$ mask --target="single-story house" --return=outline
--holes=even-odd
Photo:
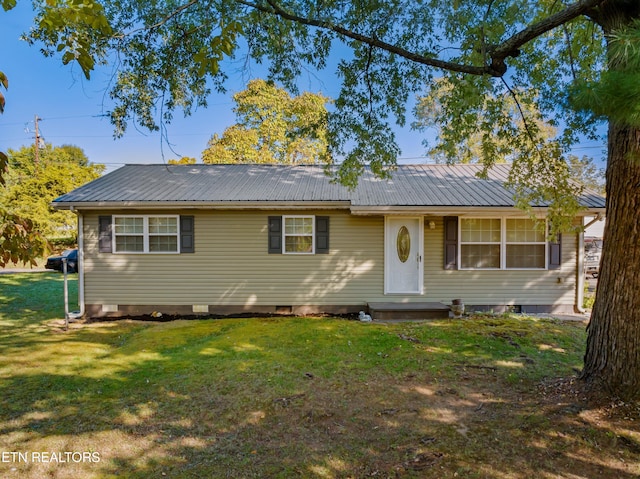
[[[366,169],[354,191],[330,181],[320,166],[250,165],[127,165],[54,200],[53,206],[77,212],[79,225],[79,292],[82,312],[91,317],[146,315],[155,312],[174,315],[208,315],[250,313],[347,313],[368,310],[376,317],[426,317],[448,311],[453,299],[461,299],[469,310],[569,313],[581,308],[584,287],[583,234],[563,234],[557,242],[549,243],[545,234],[523,211],[515,208],[512,194],[504,185],[510,166],[496,165],[485,180],[478,177],[479,165],[399,165],[389,180],[378,179]],[[580,199],[585,217],[604,213],[605,199],[588,190]],[[547,211],[546,205],[534,205],[534,210],[543,220]],[[583,217],[576,217],[576,224],[582,225]]]

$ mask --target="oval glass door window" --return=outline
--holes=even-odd
[[[409,231],[406,226],[402,226],[398,231],[397,240],[397,250],[398,256],[401,262],[404,263],[406,262],[409,256],[411,247],[411,240]]]

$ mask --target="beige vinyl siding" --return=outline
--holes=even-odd
[[[195,254],[124,254],[102,253],[98,252],[98,215],[121,214],[121,211],[85,213],[84,217],[85,271],[85,303],[96,305],[210,305],[213,313],[216,305],[240,307],[248,312],[254,306],[347,305],[366,306],[367,302],[390,301],[413,302],[435,301],[450,304],[452,299],[461,298],[468,305],[573,305],[576,285],[576,257],[577,241],[574,235],[564,235],[562,243],[562,268],[554,270],[503,270],[497,271],[443,270],[443,217],[425,217],[424,240],[424,291],[422,295],[384,295],[384,218],[380,216],[353,216],[347,211],[264,211],[253,210],[221,211],[186,210],[177,213],[195,216]],[[330,219],[330,253],[310,255],[268,254],[268,215],[328,215]],[[139,211],[134,214],[177,214],[169,211]],[[429,221],[435,221],[435,229],[429,229]]]
[[[267,220],[269,215],[302,214],[294,211],[222,211],[200,212],[181,212],[195,216],[195,254],[114,254],[97,252],[98,214],[85,214],[85,300],[86,304],[187,305],[198,304],[242,306],[248,310],[256,305],[323,305],[365,304],[371,294],[383,294],[383,217],[353,217],[347,212],[308,211],[303,214],[330,216],[330,254],[301,255],[267,254]]]
[[[480,305],[573,305],[575,301],[576,275],[576,258],[577,240],[575,235],[565,234],[562,239],[562,265],[560,269],[546,270],[444,270],[443,229],[443,218],[426,218],[425,225],[434,220],[436,228],[432,230],[425,227],[424,256],[424,296],[430,301],[439,301],[450,305],[451,299],[462,298],[465,304]]]

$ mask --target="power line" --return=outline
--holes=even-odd
[[[101,114],[97,115],[80,115],[60,117],[52,117],[40,118],[40,120],[64,120],[68,119],[91,118],[101,118],[108,117],[108,114]],[[6,123],[0,121],[0,123],[4,126],[26,125],[33,122],[33,119],[25,122],[10,122]]]
[[[108,114],[99,114],[97,115],[77,115],[73,116],[57,117],[49,117],[43,118],[46,120],[63,120],[67,119],[86,118],[105,118],[111,116]]]

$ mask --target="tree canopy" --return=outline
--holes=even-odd
[[[189,164],[196,164],[196,159],[191,157],[182,157],[178,160],[179,159],[172,159],[168,160],[168,164],[180,165]]]
[[[4,267],[11,263],[15,264],[19,263],[36,265],[35,259],[44,255],[48,249],[49,245],[45,238],[36,230],[32,221],[8,212],[4,207],[0,206],[0,267]],[[6,152],[0,151],[0,192],[1,194],[6,184],[5,176],[8,171],[9,160]],[[0,85],[7,90],[9,85],[8,79],[4,73],[0,70]],[[0,114],[4,113],[5,98],[0,90]],[[5,10],[14,5],[10,2],[4,2],[3,6]]]
[[[451,88],[444,97],[442,123],[455,126],[452,143],[482,130],[482,160],[489,167],[495,159],[493,152],[506,139],[511,141],[514,159],[510,178],[522,205],[539,198],[551,201],[550,216],[576,212],[576,189],[569,184],[567,163],[562,155],[581,137],[597,138],[599,120],[608,121],[607,220],[599,286],[590,325],[583,378],[626,397],[640,394],[640,253],[636,214],[640,207],[640,132],[637,112],[640,95],[640,3],[636,0],[577,0],[566,2],[551,0],[387,1],[210,0],[137,2],[133,0],[60,0],[38,4],[38,17],[30,39],[44,42],[46,53],[61,52],[63,62],[76,59],[87,75],[95,62],[107,60],[114,52],[118,59],[118,75],[110,95],[116,103],[111,118],[120,134],[131,120],[150,128],[158,128],[158,122],[170,121],[175,110],[204,106],[210,90],[224,90],[229,59],[267,63],[271,79],[295,92],[295,79],[304,71],[324,68],[338,45],[340,58],[334,75],[341,88],[328,122],[328,142],[332,157],[341,161],[335,173],[342,183],[353,186],[366,164],[380,175],[390,174],[399,154],[392,123],[405,124],[409,97],[428,94],[449,84]],[[545,139],[530,112],[537,112],[559,132],[555,138]],[[514,105],[519,115],[505,115],[507,101]],[[3,0],[5,10],[14,2]]]
[[[586,187],[594,191],[604,194],[605,190],[605,177],[604,170],[597,167],[593,159],[585,155],[581,157],[574,155],[568,155],[567,160],[571,177],[581,182]]]
[[[78,146],[68,145],[57,147],[47,144],[39,153],[39,163],[35,163],[33,146],[23,147],[16,151],[10,149],[8,153],[9,161],[9,170],[6,176],[6,187],[0,191],[0,200],[9,213],[32,222],[35,228],[47,238],[75,237],[77,220],[75,214],[69,211],[56,211],[49,205],[53,199],[100,176],[105,166],[91,164],[83,151]]]
[[[452,117],[449,113],[450,109],[461,108],[455,104],[460,102],[458,86],[444,77],[433,79],[427,94],[420,96],[414,110],[415,120],[412,124],[412,128],[418,131],[433,131],[437,134],[432,142],[426,139],[422,142],[428,149],[428,157],[439,163],[482,163],[488,160],[492,164],[517,160],[520,148],[514,148],[514,144],[526,145],[532,141],[530,135],[533,129],[546,142],[557,137],[557,129],[544,121],[534,102],[528,101],[521,95],[517,97],[505,90],[499,99],[489,94],[483,101],[482,108],[470,111],[462,111],[462,117]],[[461,126],[466,125],[466,132]]]
[[[327,120],[328,114],[325,104],[330,100],[320,94],[306,92],[294,97],[271,82],[257,79],[249,82],[245,90],[237,93],[233,97],[235,104],[234,111],[237,117],[237,123],[225,130],[221,136],[214,134],[202,155],[204,163],[266,163],[307,164],[324,163],[329,160],[327,153]]]
[[[295,80],[304,70],[324,68],[334,46],[344,44],[352,51],[339,62],[336,73],[342,89],[328,123],[329,153],[341,163],[336,175],[344,183],[353,187],[365,163],[382,176],[393,167],[399,152],[393,134],[393,123],[404,124],[407,101],[412,94],[437,94],[443,102],[442,128],[448,128],[437,147],[442,151],[453,151],[453,144],[482,130],[482,160],[490,164],[505,140],[526,160],[556,158],[581,134],[596,135],[591,111],[568,108],[570,87],[598,82],[605,60],[603,34],[593,21],[604,0],[582,0],[567,6],[546,0],[534,2],[514,0],[497,4],[483,0],[468,2],[354,2],[348,5],[336,1],[310,2],[263,0],[249,1],[185,2],[182,6],[165,0],[152,5],[127,0],[74,2],[69,0],[46,3],[36,19],[38,27],[29,36],[32,41],[43,41],[47,55],[60,51],[64,62],[76,58],[87,75],[96,62],[107,60],[112,51],[118,52],[118,75],[110,95],[117,103],[111,114],[118,134],[122,134],[131,120],[154,130],[180,107],[188,114],[194,107],[205,105],[211,89],[224,91],[230,59],[268,63],[271,79],[296,92]],[[532,111],[544,116],[550,126],[562,127],[552,146],[540,137]],[[228,142],[249,142],[236,127],[227,132]],[[567,189],[561,175],[556,175],[555,190]],[[445,95],[436,92],[445,85],[449,92]],[[447,82],[435,81],[444,72]],[[536,186],[549,184],[538,179]],[[577,193],[569,188],[566,197]]]

